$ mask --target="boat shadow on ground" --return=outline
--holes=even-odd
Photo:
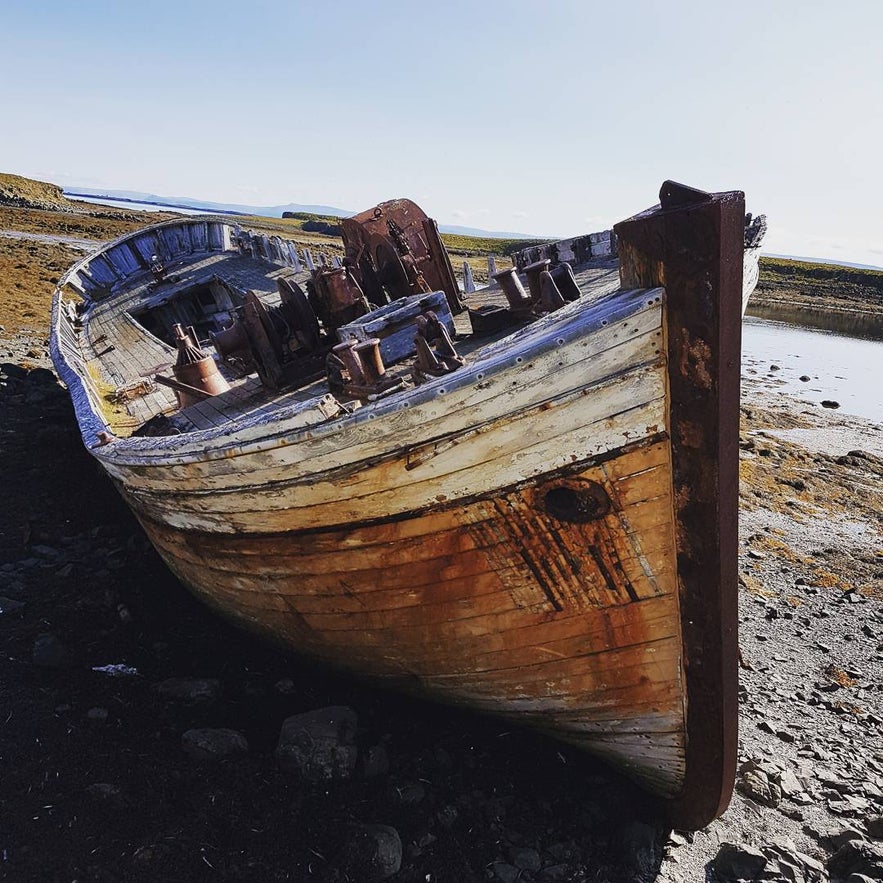
[[[376,857],[352,848],[359,826],[390,825],[401,838],[401,868],[391,879],[403,881],[499,881],[655,880],[669,833],[648,795],[580,751],[495,720],[381,691],[264,646],[216,617],[193,599],[162,563],[113,488],[82,447],[68,400],[47,371],[4,377],[0,398],[4,428],[0,480],[7,496],[0,520],[0,552],[7,597],[25,605],[0,619],[5,652],[1,678],[7,706],[13,710],[1,735],[8,768],[0,793],[7,810],[2,830],[7,867],[17,880],[64,877],[140,880],[299,880],[360,881],[379,879]],[[356,740],[360,761],[348,779],[309,785],[279,767],[274,752],[285,717],[326,706],[350,706],[358,716]],[[195,760],[182,746],[182,734],[194,728],[230,728],[245,736],[249,751],[214,761]],[[170,678],[216,679],[218,689],[197,702],[162,694],[155,686]],[[95,668],[122,665],[138,673],[100,672]]]

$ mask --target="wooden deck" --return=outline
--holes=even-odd
[[[171,300],[182,292],[200,285],[207,285],[219,277],[243,294],[250,289],[263,294],[276,294],[276,278],[291,271],[265,261],[229,252],[201,254],[189,260],[181,259],[166,267],[168,281],[156,284],[146,272],[137,283],[94,304],[84,333],[79,339],[81,354],[89,372],[109,395],[158,373],[169,373],[177,355],[175,349],[150,333],[132,315]],[[115,414],[117,435],[124,436],[157,414],[178,411],[177,398],[172,390],[157,385],[152,391],[123,403],[125,414]],[[194,412],[193,429],[216,424],[223,414],[222,422],[228,420],[235,412],[229,407],[222,409],[201,406]],[[250,402],[256,396],[255,381],[251,378],[235,383],[238,389],[228,402]]]
[[[158,373],[169,374],[176,357],[175,349],[153,335],[132,315],[170,301],[182,292],[223,277],[226,284],[244,294],[249,289],[274,298],[277,292],[276,280],[282,275],[291,276],[292,270],[259,259],[230,252],[218,252],[175,261],[166,268],[168,281],[156,285],[147,273],[135,284],[94,304],[85,332],[79,339],[81,358],[107,398]],[[308,400],[327,393],[325,381],[318,381],[298,389],[277,393],[262,386],[255,374],[245,378],[228,377],[232,388],[225,393],[180,410],[174,423],[182,430],[198,430],[221,426],[236,418],[268,415],[281,404]],[[178,413],[176,394],[167,387],[152,383],[149,390],[122,401],[109,415],[116,434],[124,438],[155,415]],[[577,269],[577,281],[583,294],[594,300],[618,288],[617,262],[606,260]],[[512,328],[489,335],[473,337],[467,311],[455,317],[458,352],[467,357],[473,351],[511,333]],[[501,289],[495,285],[464,296],[468,307],[475,308],[490,304],[506,306]],[[304,286],[309,275],[305,270],[293,278]]]

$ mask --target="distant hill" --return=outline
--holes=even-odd
[[[345,217],[354,213],[345,210],[323,205],[311,205],[291,204],[272,206],[255,206],[242,204],[220,203],[184,197],[166,197],[142,192],[81,187],[65,189],[66,196],[79,197],[105,198],[120,201],[176,208],[199,209],[217,213],[282,217],[283,212],[297,212],[338,217]]]
[[[488,231],[478,228],[473,228],[455,225],[447,225],[439,224],[439,230],[444,233],[481,238],[510,239],[525,240],[541,242],[554,241],[562,237],[546,236],[539,237],[534,235],[517,232],[499,231]]]
[[[816,309],[834,309],[864,312],[883,312],[883,270],[875,268],[863,268],[852,265],[824,263],[811,260],[799,260],[761,255],[759,266],[759,280],[753,301],[755,305],[772,305],[777,304]]]
[[[214,213],[235,214],[281,218],[285,213],[340,217],[351,217],[355,212],[331,206],[289,203],[284,205],[264,206],[214,202],[185,197],[168,197],[134,191],[72,187],[64,191],[67,196],[86,198],[104,198],[125,202],[174,208],[196,209]],[[490,231],[454,225],[439,225],[440,232],[484,238],[518,239],[533,240],[538,238],[521,232]]]

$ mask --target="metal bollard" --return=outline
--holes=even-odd
[[[532,263],[525,266],[524,271],[527,276],[530,296],[533,303],[539,303],[541,295],[540,280],[540,274],[548,269],[551,263],[550,259],[544,259]]]
[[[517,312],[522,312],[530,309],[532,302],[530,297],[525,290],[517,274],[517,270],[514,267],[494,273],[494,278],[503,290],[511,310]]]
[[[565,305],[565,301],[554,280],[551,274],[548,270],[542,270],[539,275],[540,296],[539,303],[542,310],[546,312],[551,312]]]
[[[353,348],[361,363],[366,385],[371,386],[378,383],[386,374],[380,351],[380,338],[370,338],[356,343]]]
[[[578,299],[581,295],[580,290],[575,278],[571,265],[566,262],[562,262],[550,271],[554,281],[563,298],[567,301],[573,301]]]

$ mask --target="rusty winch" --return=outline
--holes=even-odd
[[[452,313],[457,314],[464,310],[452,265],[439,235],[437,223],[426,215],[415,203],[407,199],[395,199],[339,222],[346,251],[345,262],[370,303],[381,306],[406,296],[444,290]]]

